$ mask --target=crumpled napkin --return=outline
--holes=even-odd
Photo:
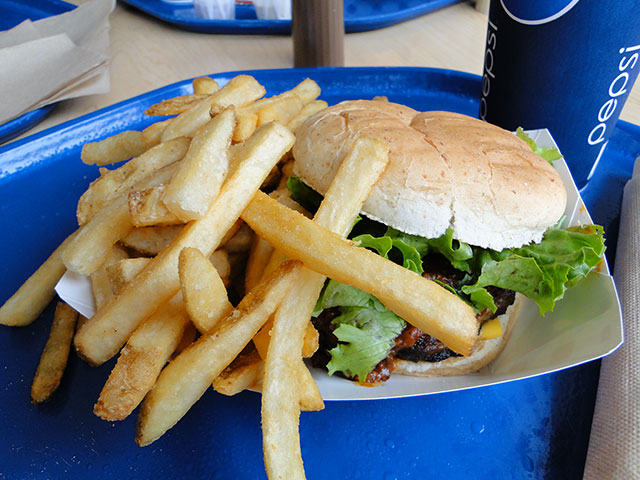
[[[633,176],[624,189],[614,275],[623,310],[625,338],[623,345],[615,352],[602,360],[597,397],[584,476],[584,480],[619,479],[640,478],[640,156],[635,162]]]
[[[108,72],[109,51],[108,18],[115,5],[115,0],[90,0],[72,11],[33,22],[28,20],[9,30],[0,33],[0,95],[3,100],[0,106],[0,123],[4,123],[29,111],[61,100],[86,95],[108,92],[110,87]]]
[[[253,4],[255,9],[257,18],[263,20],[290,20],[292,16],[291,0],[253,0]]]
[[[224,20],[231,20],[235,18],[235,0],[193,0],[194,8],[198,18]]]

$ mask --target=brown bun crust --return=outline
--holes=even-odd
[[[503,350],[517,321],[520,309],[525,297],[518,293],[514,302],[503,315],[498,317],[503,333],[500,337],[487,340],[478,340],[471,355],[463,357],[452,357],[439,362],[413,362],[399,359],[395,359],[395,373],[414,376],[449,376],[462,375],[477,371],[492,362]]]
[[[451,226],[454,230],[454,238],[473,245],[499,250],[539,241],[547,228],[555,223],[563,214],[566,202],[566,193],[561,179],[550,164],[532,152],[528,145],[510,132],[468,116],[446,112],[418,112],[408,107],[387,102],[361,100],[346,102],[327,108],[307,119],[298,130],[293,153],[295,160],[294,173],[321,194],[326,192],[340,164],[358,137],[365,136],[385,140],[390,146],[390,164],[362,209],[366,215],[404,232],[430,238],[441,236]]]

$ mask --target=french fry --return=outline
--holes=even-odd
[[[202,395],[217,377],[246,346],[254,334],[273,312],[292,286],[292,282],[295,276],[290,273],[302,268],[299,262],[287,262],[274,275],[251,291],[230,314],[211,331],[201,337],[168,365],[160,375],[154,387],[145,398],[139,413],[136,441],[141,446],[148,445],[160,437],[179,420]]]
[[[115,366],[109,376],[94,407],[94,413],[100,418],[110,421],[123,420],[137,407],[147,393],[153,386],[160,372],[176,348],[189,321],[182,301],[182,297],[179,293],[141,324],[131,336],[122,350]]]
[[[234,131],[233,138],[233,142],[241,142],[247,139],[260,124],[259,118],[261,110],[266,108],[273,104],[285,101],[289,98],[295,97],[304,105],[315,100],[320,93],[320,89],[316,82],[307,78],[291,90],[287,91],[275,96],[259,100],[236,110],[238,120]],[[277,109],[273,109],[269,114],[269,110],[265,110],[263,121],[268,121],[266,116],[273,115]],[[277,115],[271,118],[278,119]]]
[[[251,350],[247,353],[242,353],[213,380],[212,386],[217,392],[227,396],[232,396],[252,387],[256,382],[261,381],[264,369],[264,363],[256,350]]]
[[[258,126],[258,116],[257,112],[240,109],[237,112],[237,120],[232,139],[235,142],[242,142],[250,137]]]
[[[386,96],[375,96],[371,99],[375,101],[385,102],[389,102],[388,97]]]
[[[310,358],[317,350],[319,346],[319,334],[311,322],[309,320],[305,330],[302,348],[302,358]],[[253,341],[255,347],[262,359],[266,359],[271,335],[271,330],[273,326],[273,318],[270,318],[269,320],[258,333],[254,336]]]
[[[59,302],[56,308],[50,334],[40,359],[31,389],[32,402],[37,404],[48,400],[58,387],[64,372],[67,363],[71,342],[75,329],[78,313],[63,302]]]
[[[178,225],[186,223],[168,209],[163,202],[163,197],[166,190],[166,185],[162,184],[148,189],[133,191],[128,194],[128,207],[132,225],[136,227]]]
[[[287,123],[287,127],[295,134],[300,125],[308,118],[312,115],[328,107],[328,102],[321,100],[316,100],[307,104]]]
[[[299,405],[301,411],[319,411],[324,409],[324,403],[318,387],[309,370],[303,361],[297,362],[298,368],[297,374],[298,382],[298,387]]]
[[[244,223],[241,219],[237,219],[234,223],[225,234],[223,238],[220,243],[220,246],[225,246],[233,237]]]
[[[271,121],[278,121],[286,125],[290,121],[301,111],[304,105],[301,99],[298,96],[294,95],[293,96],[285,97],[276,102],[271,103],[261,108],[258,112],[258,126]]]
[[[210,120],[210,110],[213,105],[224,108],[231,106],[240,107],[248,104],[265,95],[265,88],[257,82],[253,77],[246,75],[238,75],[232,79],[223,87],[218,91],[173,119],[167,126],[162,135],[162,142],[182,136],[192,137],[198,129]]]
[[[276,311],[265,366],[262,403],[263,447],[267,473],[270,478],[304,478],[298,427],[300,408],[300,388],[305,386],[304,379],[299,376],[300,369],[293,369],[289,366],[300,362],[304,333],[326,278],[320,274],[305,268],[298,272],[296,280],[296,295],[286,297]],[[388,145],[378,140],[360,138],[354,144],[351,151],[344,159],[311,224],[323,226],[340,238],[347,235],[371,190],[388,164]]]
[[[205,333],[212,328],[234,308],[227,299],[227,291],[216,269],[212,264],[197,248],[185,248],[180,252],[179,261],[179,271],[181,287],[188,315],[200,333]]]
[[[272,246],[267,242],[259,237],[254,235],[247,262],[247,265],[245,273],[245,290],[248,291],[252,289],[261,279],[268,263],[274,250]]]
[[[55,296],[54,288],[67,269],[60,254],[73,239],[78,232],[75,232],[68,237],[61,244],[48,258],[0,308],[0,324],[11,326],[27,326],[36,320]]]
[[[162,136],[165,130],[168,126],[175,118],[171,118],[166,120],[154,123],[142,130],[141,135],[142,141],[151,147],[160,144],[162,141]]]
[[[129,258],[121,260],[107,266],[105,269],[107,280],[113,295],[119,295],[140,271],[141,271],[151,262],[151,258],[141,257],[136,258]]]
[[[210,262],[216,270],[224,285],[227,286],[228,284],[232,269],[229,254],[225,248],[219,248],[210,255],[209,260]]]
[[[194,94],[205,94],[209,95],[214,93],[220,89],[218,82],[212,78],[207,76],[202,77],[193,78],[192,83]]]
[[[437,338],[454,351],[466,355],[470,354],[477,335],[477,321],[470,307],[451,293],[434,282],[427,280],[412,272],[329,232],[303,216],[283,206],[259,191],[242,215],[243,220],[248,223],[255,232],[289,257],[303,261],[310,268],[340,282],[351,285],[374,295],[393,312],[424,332]]]
[[[224,248],[230,253],[242,253],[247,252],[250,250],[254,235],[250,228],[245,224],[241,222],[240,226],[233,236],[228,241],[224,243]]]
[[[155,256],[173,241],[183,229],[184,225],[176,225],[172,226],[162,226],[142,227],[134,228],[124,237],[119,242],[129,248],[133,249],[143,255]]]
[[[86,224],[92,217],[115,199],[133,190],[134,186],[158,170],[183,158],[190,144],[190,140],[186,138],[178,138],[171,141],[155,146],[117,169],[105,172],[89,186],[80,198],[77,209],[77,218],[80,225]]]
[[[113,246],[107,255],[101,267],[90,275],[90,279],[96,308],[100,308],[105,303],[114,296],[115,293],[112,287],[109,277],[108,268],[114,264],[124,259],[128,259],[128,253],[121,247],[117,246]]]
[[[152,105],[145,110],[144,114],[148,116],[156,116],[177,115],[187,110],[195,105],[199,101],[208,97],[208,94],[200,94],[194,93],[171,98],[162,101]]]
[[[166,187],[163,198],[163,202],[167,208],[183,221],[195,220],[204,216],[218,193],[227,174],[229,166],[228,150],[234,125],[235,110],[231,107],[226,109],[203,126],[193,138],[189,149],[178,170]]]
[[[249,365],[237,367],[239,371],[235,371],[233,363],[215,380],[213,386],[220,393],[228,395],[233,395],[239,393],[243,390],[250,389],[258,392],[262,392],[262,388],[264,376],[264,363],[258,355],[258,359]],[[303,361],[295,363],[293,368],[297,369],[296,374],[298,378],[299,407],[301,411],[318,411],[324,409],[324,403],[318,388],[309,370]],[[218,390],[218,382],[220,382],[224,391]]]
[[[81,153],[81,158],[84,163],[90,165],[94,164],[100,166],[119,162],[140,155],[150,147],[143,139],[141,132],[137,131],[125,131],[97,142],[86,143],[83,147]]]
[[[189,321],[185,327],[179,342],[170,358],[172,359],[176,357],[184,350],[193,343],[198,335],[198,332],[195,326]]]
[[[155,258],[151,264],[138,275],[127,289],[97,312],[75,336],[75,344],[78,351],[91,363],[100,364],[112,357],[124,343],[133,330],[147,317],[177,292],[180,287],[178,275],[178,257],[181,250],[186,247],[198,248],[204,255],[210,255],[219,244],[221,239],[237,219],[271,169],[292,146],[295,137],[284,127],[277,124],[268,124],[256,131],[242,151],[244,158],[234,173],[227,179],[213,204],[205,216],[186,225],[174,241]]]
[[[129,213],[126,195],[122,196],[96,214],[84,225],[80,228],[78,232],[61,253],[64,262],[67,269],[87,275],[98,269],[103,262],[110,248],[127,234],[133,227]],[[149,188],[159,184],[166,183],[172,176],[176,170],[178,164],[174,163],[163,168],[136,184],[136,188]]]

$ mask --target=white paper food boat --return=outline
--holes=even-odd
[[[450,377],[415,377],[394,375],[384,384],[373,387],[364,387],[339,377],[331,377],[323,370],[311,369],[324,400],[358,400],[396,398],[460,390],[501,383],[527,378],[564,369],[606,356],[622,344],[623,337],[621,309],[614,283],[605,260],[597,272],[593,273],[566,292],[564,299],[556,304],[555,310],[541,317],[537,305],[527,299],[522,306],[518,321],[504,350],[494,362],[474,374]],[[94,308],[90,285],[86,277],[68,272],[56,287],[59,296],[85,316],[91,317]],[[553,163],[564,183],[567,191],[567,205],[565,213],[569,226],[593,223],[563,159]],[[548,130],[535,130],[527,132],[537,145],[544,147],[557,147]]]

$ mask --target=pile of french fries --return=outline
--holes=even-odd
[[[63,302],[59,303],[31,390],[34,404],[47,400],[59,385],[72,344],[80,358],[95,366],[119,356],[94,407],[94,413],[107,421],[123,420],[139,406],[136,442],[142,446],[152,443],[180,420],[209,387],[229,396],[250,388],[262,392],[263,446],[268,478],[304,478],[298,429],[300,410],[322,410],[324,402],[304,360],[318,348],[318,336],[309,319],[327,275],[372,293],[409,322],[443,340],[461,352],[470,352],[477,332],[449,319],[466,315],[468,307],[434,283],[345,240],[367,196],[388,163],[388,146],[379,140],[363,138],[357,141],[342,165],[313,220],[290,198],[285,184],[292,166],[289,154],[298,126],[309,116],[326,107],[317,84],[308,78],[291,90],[265,99],[265,88],[249,75],[238,75],[221,88],[208,76],[193,80],[193,94],[166,100],[147,109],[148,116],[176,115],[139,131],[128,131],[83,147],[82,160],[100,167],[100,175],[79,199],[77,210],[78,227],[0,309],[0,324],[23,327],[35,321],[55,296],[54,287],[67,269],[90,277],[97,311],[90,319],[80,316]],[[102,167],[126,160],[124,164],[111,170]]]

